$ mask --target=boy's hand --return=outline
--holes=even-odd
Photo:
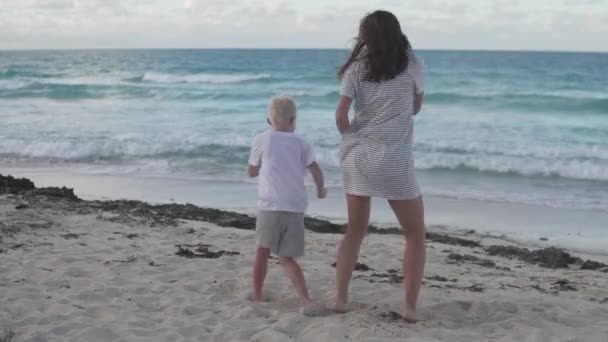
[[[319,199],[323,199],[326,198],[327,194],[327,188],[323,187],[323,188],[317,190],[317,195]]]

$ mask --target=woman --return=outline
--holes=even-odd
[[[340,152],[341,166],[347,199],[348,215],[348,228],[339,247],[336,271],[337,289],[335,310],[343,312],[347,309],[349,284],[369,222],[371,197],[386,198],[392,208],[405,234],[406,247],[403,259],[403,268],[405,291],[405,306],[402,313],[405,321],[415,321],[416,305],[424,271],[425,257],[425,232],[423,202],[415,175],[413,151],[413,118],[421,109],[424,92],[423,85],[422,64],[414,55],[407,37],[403,34],[398,20],[391,12],[377,11],[366,16],[361,22],[357,42],[350,56],[338,73],[341,80],[341,94],[336,113],[337,128],[343,136]],[[355,112],[354,119],[349,122],[348,111],[353,101]]]

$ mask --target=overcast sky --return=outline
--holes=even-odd
[[[360,18],[368,11],[379,8],[393,11],[399,18],[406,33],[416,48],[451,49],[565,50],[608,51],[608,0],[290,0],[0,0],[0,49],[93,48],[265,48],[345,48],[356,33]]]

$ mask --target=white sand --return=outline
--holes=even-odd
[[[474,253],[484,251],[429,242],[427,277],[439,275],[457,282],[427,281],[420,298],[420,315],[426,321],[413,325],[381,317],[391,311],[399,311],[404,296],[401,284],[370,283],[372,272],[357,272],[351,288],[352,299],[360,309],[346,314],[311,318],[299,314],[295,294],[277,265],[271,264],[266,284],[267,302],[255,305],[245,300],[250,291],[250,269],[254,247],[254,232],[220,227],[202,222],[183,222],[178,228],[150,227],[125,217],[112,218],[113,214],[89,215],[68,214],[48,209],[14,210],[15,201],[0,196],[0,227],[6,232],[0,244],[0,324],[0,331],[10,329],[16,332],[16,341],[353,341],[608,341],[608,303],[599,304],[601,300],[608,297],[608,274],[592,271],[549,270],[515,261]],[[313,297],[320,301],[329,301],[333,295],[335,249],[340,236],[307,232],[307,256],[301,260]],[[399,268],[403,242],[401,237],[370,235],[364,244],[361,261],[382,274],[392,268]],[[223,249],[242,253],[215,259],[187,259],[175,255],[177,244],[199,244],[213,244],[212,250]],[[446,264],[446,250],[493,260],[499,267],[510,267],[511,272],[469,264],[456,265]],[[552,283],[566,277],[578,290],[544,294],[530,287],[536,285],[551,292]],[[484,292],[445,288],[449,284],[462,288],[479,283]],[[18,243],[25,246],[13,249]]]

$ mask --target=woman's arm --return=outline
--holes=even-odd
[[[260,168],[257,166],[249,165],[248,168],[248,176],[252,178],[258,177],[259,176],[259,172]]]
[[[350,125],[348,114],[352,101],[352,99],[346,96],[340,96],[336,111],[336,125],[340,133],[343,134],[347,131]]]
[[[419,94],[415,94],[414,101],[414,115],[418,114],[420,111],[422,107],[424,98],[424,92],[423,92]]]

